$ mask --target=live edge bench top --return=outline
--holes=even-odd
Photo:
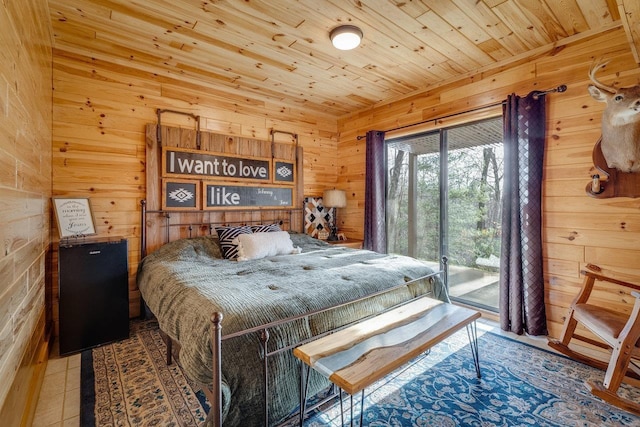
[[[326,376],[335,384],[348,393],[353,395],[385,376],[475,320],[481,316],[479,312],[439,301],[428,297],[423,297],[402,306],[363,321],[330,335],[325,336],[294,349],[294,355],[312,368]]]

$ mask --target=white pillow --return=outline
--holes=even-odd
[[[239,234],[236,239],[238,244],[238,261],[243,261],[262,258],[272,256],[290,254],[297,254],[301,252],[300,247],[294,247],[288,232],[284,231],[279,231],[275,232],[260,232],[249,234]]]

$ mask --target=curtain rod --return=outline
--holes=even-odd
[[[453,117],[494,107],[505,104],[507,100],[498,102],[455,113],[426,120],[411,124],[389,129],[382,132],[389,132],[403,129],[427,123]],[[547,94],[557,92],[559,93],[567,91],[567,86],[563,84],[555,88],[542,91],[532,91],[526,96],[532,95],[536,99]],[[366,136],[359,135],[356,140],[360,140],[366,138]]]

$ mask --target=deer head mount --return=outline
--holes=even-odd
[[[598,62],[589,70],[589,76],[593,84],[588,87],[589,94],[596,100],[607,103],[602,115],[602,127],[601,150],[609,168],[628,173],[640,171],[640,85],[618,89],[604,84],[597,80],[595,76],[597,72],[606,66],[608,62]]]

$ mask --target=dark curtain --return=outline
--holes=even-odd
[[[547,335],[544,299],[544,284],[542,268],[542,252],[541,193],[545,139],[545,96],[533,92],[523,98],[513,95],[509,96],[503,109],[504,117],[504,185],[502,231],[502,247],[500,271],[500,317],[502,329],[520,334],[526,332],[531,335]]]
[[[385,136],[384,132],[378,131],[368,131],[366,135],[366,160],[365,181],[364,248],[381,253],[387,253],[386,236],[386,174],[385,161],[386,153],[384,141]]]

